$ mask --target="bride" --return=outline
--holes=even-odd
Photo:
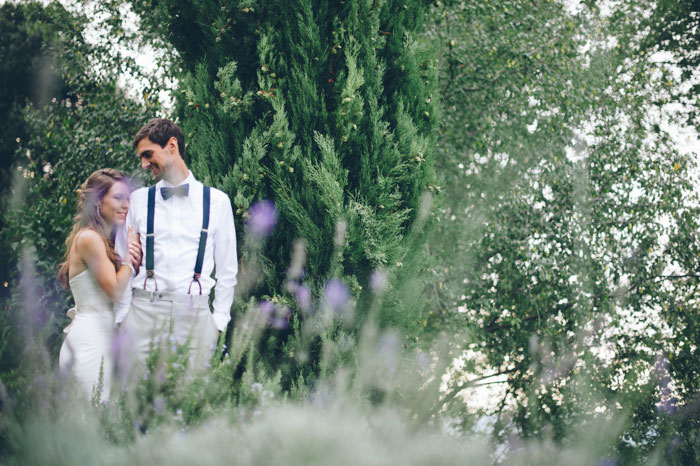
[[[66,241],[66,252],[58,274],[58,279],[65,289],[71,288],[76,307],[67,312],[73,322],[63,331],[68,334],[60,350],[59,362],[60,370],[74,374],[87,397],[93,394],[102,378],[101,399],[106,399],[109,393],[113,368],[113,360],[110,349],[114,332],[113,302],[119,299],[129,282],[135,267],[141,262],[141,251],[139,239],[129,228],[127,257],[121,259],[114,249],[114,241],[118,229],[123,228],[129,207],[130,190],[126,176],[120,171],[107,168],[93,172],[78,191],[78,213],[75,218],[73,228]]]

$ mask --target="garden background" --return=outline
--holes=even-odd
[[[698,38],[699,3],[691,0],[533,1],[255,0],[229,1],[144,0],[76,1],[69,3],[4,2],[0,7],[0,251],[1,297],[0,330],[0,460],[5,464],[276,464],[464,464],[694,464],[700,462],[698,271],[700,260],[697,145]],[[55,276],[75,210],[77,187],[97,167],[124,169],[138,185],[153,182],[140,171],[130,138],[153,116],[173,117],[186,132],[186,160],[197,178],[228,193],[233,204],[241,262],[232,321],[207,374],[187,376],[181,345],[154,350],[146,372],[135,378],[127,365],[116,365],[126,387],[105,403],[75,401],[73,385],[56,367],[70,295],[58,287]],[[115,343],[116,358],[129,350]]]

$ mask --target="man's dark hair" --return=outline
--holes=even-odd
[[[181,129],[175,123],[170,120],[161,118],[154,118],[144,125],[135,135],[133,141],[133,146],[135,150],[138,144],[142,139],[147,138],[164,148],[170,138],[175,137],[177,141],[180,155],[184,158],[185,154],[185,144],[184,135]]]

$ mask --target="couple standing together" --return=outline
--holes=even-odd
[[[184,161],[184,136],[180,128],[170,120],[157,118],[150,121],[138,131],[133,142],[143,169],[150,170],[157,181],[156,185],[131,192],[126,176],[118,170],[104,169],[93,172],[78,192],[78,211],[72,231],[66,241],[67,250],[58,275],[59,281],[72,292],[76,306],[68,312],[73,322],[63,331],[68,333],[60,351],[59,364],[62,371],[72,373],[88,396],[93,392],[102,373],[102,399],[108,396],[115,367],[115,354],[130,351],[139,362],[144,363],[152,343],[163,337],[172,335],[179,343],[189,342],[190,369],[203,368],[215,351],[218,338],[229,322],[237,271],[236,237],[232,209],[227,195],[196,180]],[[209,293],[214,290],[213,313],[209,310]],[[215,267],[216,279],[211,277]]]

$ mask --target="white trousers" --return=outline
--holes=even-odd
[[[121,327],[122,331],[126,332],[137,360],[144,364],[152,344],[166,344],[171,346],[176,343],[181,345],[188,341],[190,353],[189,366],[190,370],[198,370],[204,368],[214,353],[218,338],[218,331],[208,304],[208,296],[160,292],[153,293],[134,290],[131,307]]]

